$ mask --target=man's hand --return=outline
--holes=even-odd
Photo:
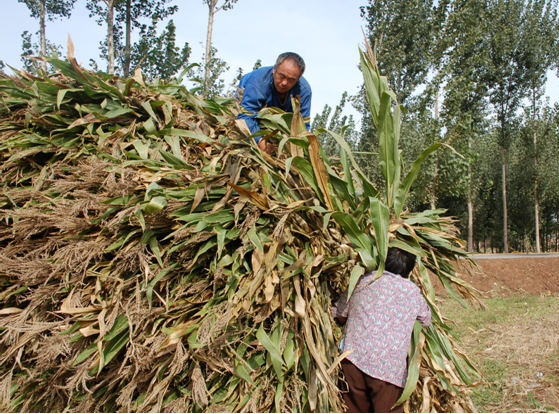
[[[269,155],[271,155],[272,151],[274,150],[275,146],[264,139],[260,139],[258,143],[258,147]]]

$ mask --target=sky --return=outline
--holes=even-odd
[[[239,67],[246,73],[251,70],[257,60],[261,59],[263,66],[272,66],[279,54],[288,51],[296,52],[302,56],[306,64],[305,77],[309,82],[313,91],[311,114],[321,113],[324,105],[337,106],[344,91],[354,95],[363,80],[357,65],[359,61],[358,44],[363,42],[361,27],[364,23],[360,16],[359,7],[365,2],[354,0],[239,0],[232,10],[218,12],[215,16],[212,43],[218,50],[217,56],[226,61],[231,68],[223,76],[227,84],[231,83]],[[97,60],[100,69],[105,69],[99,57],[99,41],[106,35],[106,29],[98,25],[85,8],[86,0],[77,0],[71,18],[47,23],[47,39],[57,44],[66,45],[68,33],[72,37],[77,61],[88,67],[90,58]],[[38,29],[38,20],[29,17],[29,12],[25,5],[14,0],[1,0],[3,13],[10,16],[0,27],[0,60],[17,68],[21,67],[21,33],[25,30],[35,33]],[[205,44],[208,19],[208,7],[200,0],[177,0],[179,11],[172,17],[177,28],[177,44],[181,47],[187,41],[192,49],[190,62],[200,62],[205,49],[200,43]],[[157,28],[161,30],[165,27],[161,23]]]
[[[313,93],[311,113],[313,117],[323,109],[326,103],[334,108],[339,102],[344,91],[355,95],[362,82],[362,76],[357,67],[359,60],[358,47],[363,41],[362,27],[367,23],[360,17],[360,6],[367,4],[365,0],[239,0],[232,10],[218,12],[215,17],[212,43],[218,50],[217,56],[226,61],[231,69],[222,76],[228,85],[233,79],[239,66],[246,72],[250,71],[259,58],[264,66],[273,65],[279,54],[288,51],[296,52],[302,56],[306,63],[305,77],[310,83]],[[99,42],[106,34],[106,27],[98,26],[85,7],[86,0],[77,0],[71,18],[47,23],[46,33],[49,40],[57,44],[66,45],[68,34],[72,37],[77,61],[88,67],[90,58],[97,60],[100,69],[105,69],[99,57]],[[21,67],[21,33],[25,30],[34,33],[38,30],[38,20],[31,18],[25,5],[15,0],[0,0],[3,14],[8,16],[0,26],[0,60],[17,68]],[[205,49],[202,45],[206,42],[208,7],[200,0],[178,0],[173,2],[180,10],[172,16],[177,28],[177,45],[182,47],[187,41],[192,49],[190,62],[200,62]],[[559,80],[554,72],[549,72],[546,94],[551,96],[551,103],[559,102]],[[343,112],[360,118],[354,109],[348,108]],[[161,31],[166,24],[166,20],[158,27]]]

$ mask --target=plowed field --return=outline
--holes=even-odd
[[[460,272],[463,278],[481,292],[485,298],[518,295],[547,295],[559,293],[559,257],[538,257],[536,258],[479,259],[474,259],[478,265],[478,269],[472,268],[470,272],[464,271]],[[439,292],[442,286],[437,285]]]

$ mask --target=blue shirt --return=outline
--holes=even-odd
[[[235,94],[236,99],[240,101],[240,111],[237,119],[244,119],[252,134],[260,130],[256,117],[259,111],[266,107],[276,107],[281,109],[286,112],[293,112],[291,97],[300,96],[301,100],[301,113],[307,129],[310,130],[310,116],[312,92],[309,84],[304,77],[301,77],[288,93],[287,98],[284,105],[282,105],[276,89],[273,82],[273,66],[260,68],[245,75],[241,79],[239,85],[239,90]],[[260,137],[255,137],[257,143]]]

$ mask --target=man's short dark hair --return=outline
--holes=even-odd
[[[300,76],[302,76],[306,68],[304,60],[297,54],[292,52],[286,52],[279,55],[275,64],[274,67],[276,69],[286,60],[292,60],[298,67],[300,71]]]
[[[398,248],[393,247],[388,249],[387,257],[386,259],[385,270],[391,273],[400,275],[404,278],[408,278],[415,265],[416,259],[416,255]]]

